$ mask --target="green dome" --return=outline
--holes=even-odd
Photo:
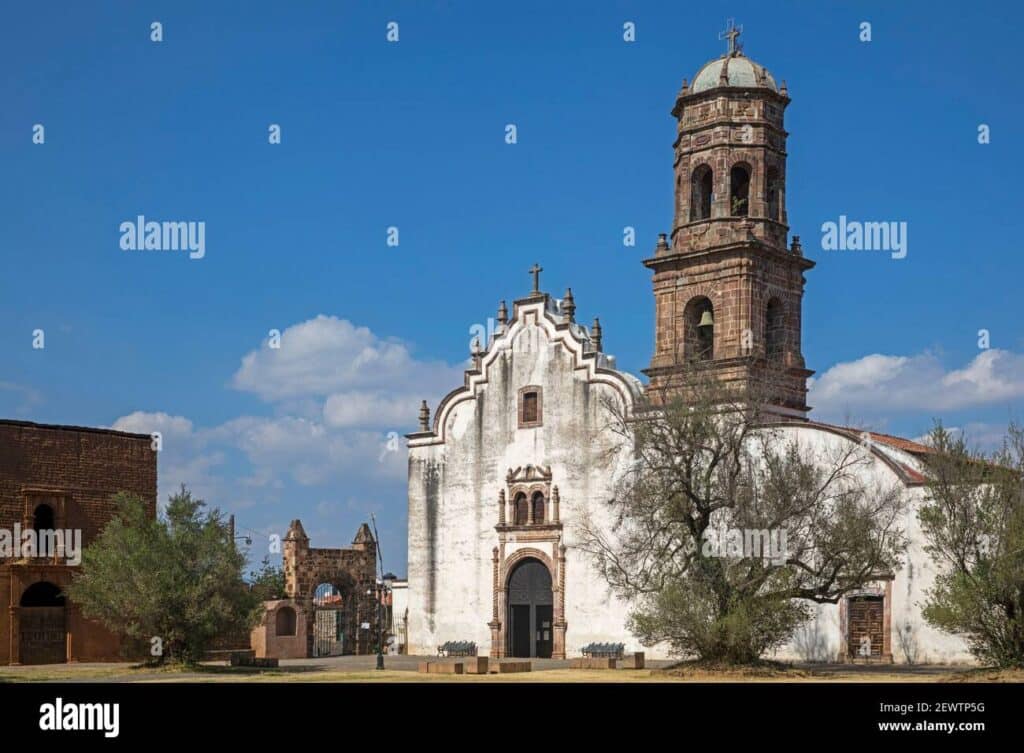
[[[696,75],[690,88],[690,93],[698,93],[720,86],[724,66],[729,87],[767,88],[778,93],[779,90],[774,78],[764,67],[746,57],[740,51],[706,63]]]

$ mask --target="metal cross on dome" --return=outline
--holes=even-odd
[[[720,40],[727,39],[729,44],[728,54],[733,56],[738,50],[737,39],[744,29],[741,24],[738,28],[735,24],[735,19],[731,18],[727,20],[728,28],[717,36]]]

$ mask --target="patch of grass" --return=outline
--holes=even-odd
[[[1024,682],[1024,668],[971,668],[952,673],[943,679],[948,682],[990,682],[997,683],[1014,682],[1019,683]]]
[[[804,680],[814,677],[812,672],[795,668],[791,665],[772,661],[761,661],[747,665],[737,665],[699,660],[691,660],[678,663],[657,671],[670,677],[693,681],[745,681],[753,679],[792,680]]]

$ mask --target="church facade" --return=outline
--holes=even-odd
[[[631,455],[614,430],[616,416],[629,413],[640,396],[662,394],[682,368],[702,368],[724,383],[744,388],[770,375],[774,386],[770,408],[779,438],[823,451],[854,442],[866,448],[872,461],[861,471],[873,481],[901,485],[910,501],[904,525],[911,542],[902,570],[837,604],[818,606],[816,615],[776,657],[820,661],[852,660],[957,662],[971,660],[962,641],[927,627],[918,605],[934,577],[934,567],[923,551],[915,513],[924,493],[923,459],[929,448],[908,440],[813,422],[806,401],[807,370],[801,350],[801,310],[806,271],[813,267],[796,235],[790,240],[786,206],[787,86],[741,52],[730,29],[728,53],[702,67],[691,82],[684,81],[671,112],[678,122],[674,154],[675,205],[672,232],[659,237],[652,256],[643,262],[652,272],[655,315],[654,352],[644,382],[617,369],[614,357],[604,353],[600,323],[578,324],[571,289],[560,299],[542,291],[536,264],[531,293],[498,310],[498,327],[489,341],[476,346],[462,386],[447,394],[431,417],[424,402],[418,431],[409,435],[408,652],[432,655],[443,642],[472,640],[490,657],[572,657],[591,642],[622,643],[653,658],[668,656],[665,646],[642,646],[626,629],[630,606],[617,598],[579,545],[582,525],[612,526],[605,504]]]

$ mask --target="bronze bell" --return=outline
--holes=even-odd
[[[702,315],[700,320],[698,324],[698,328],[713,327],[714,322],[711,310],[705,310]]]

